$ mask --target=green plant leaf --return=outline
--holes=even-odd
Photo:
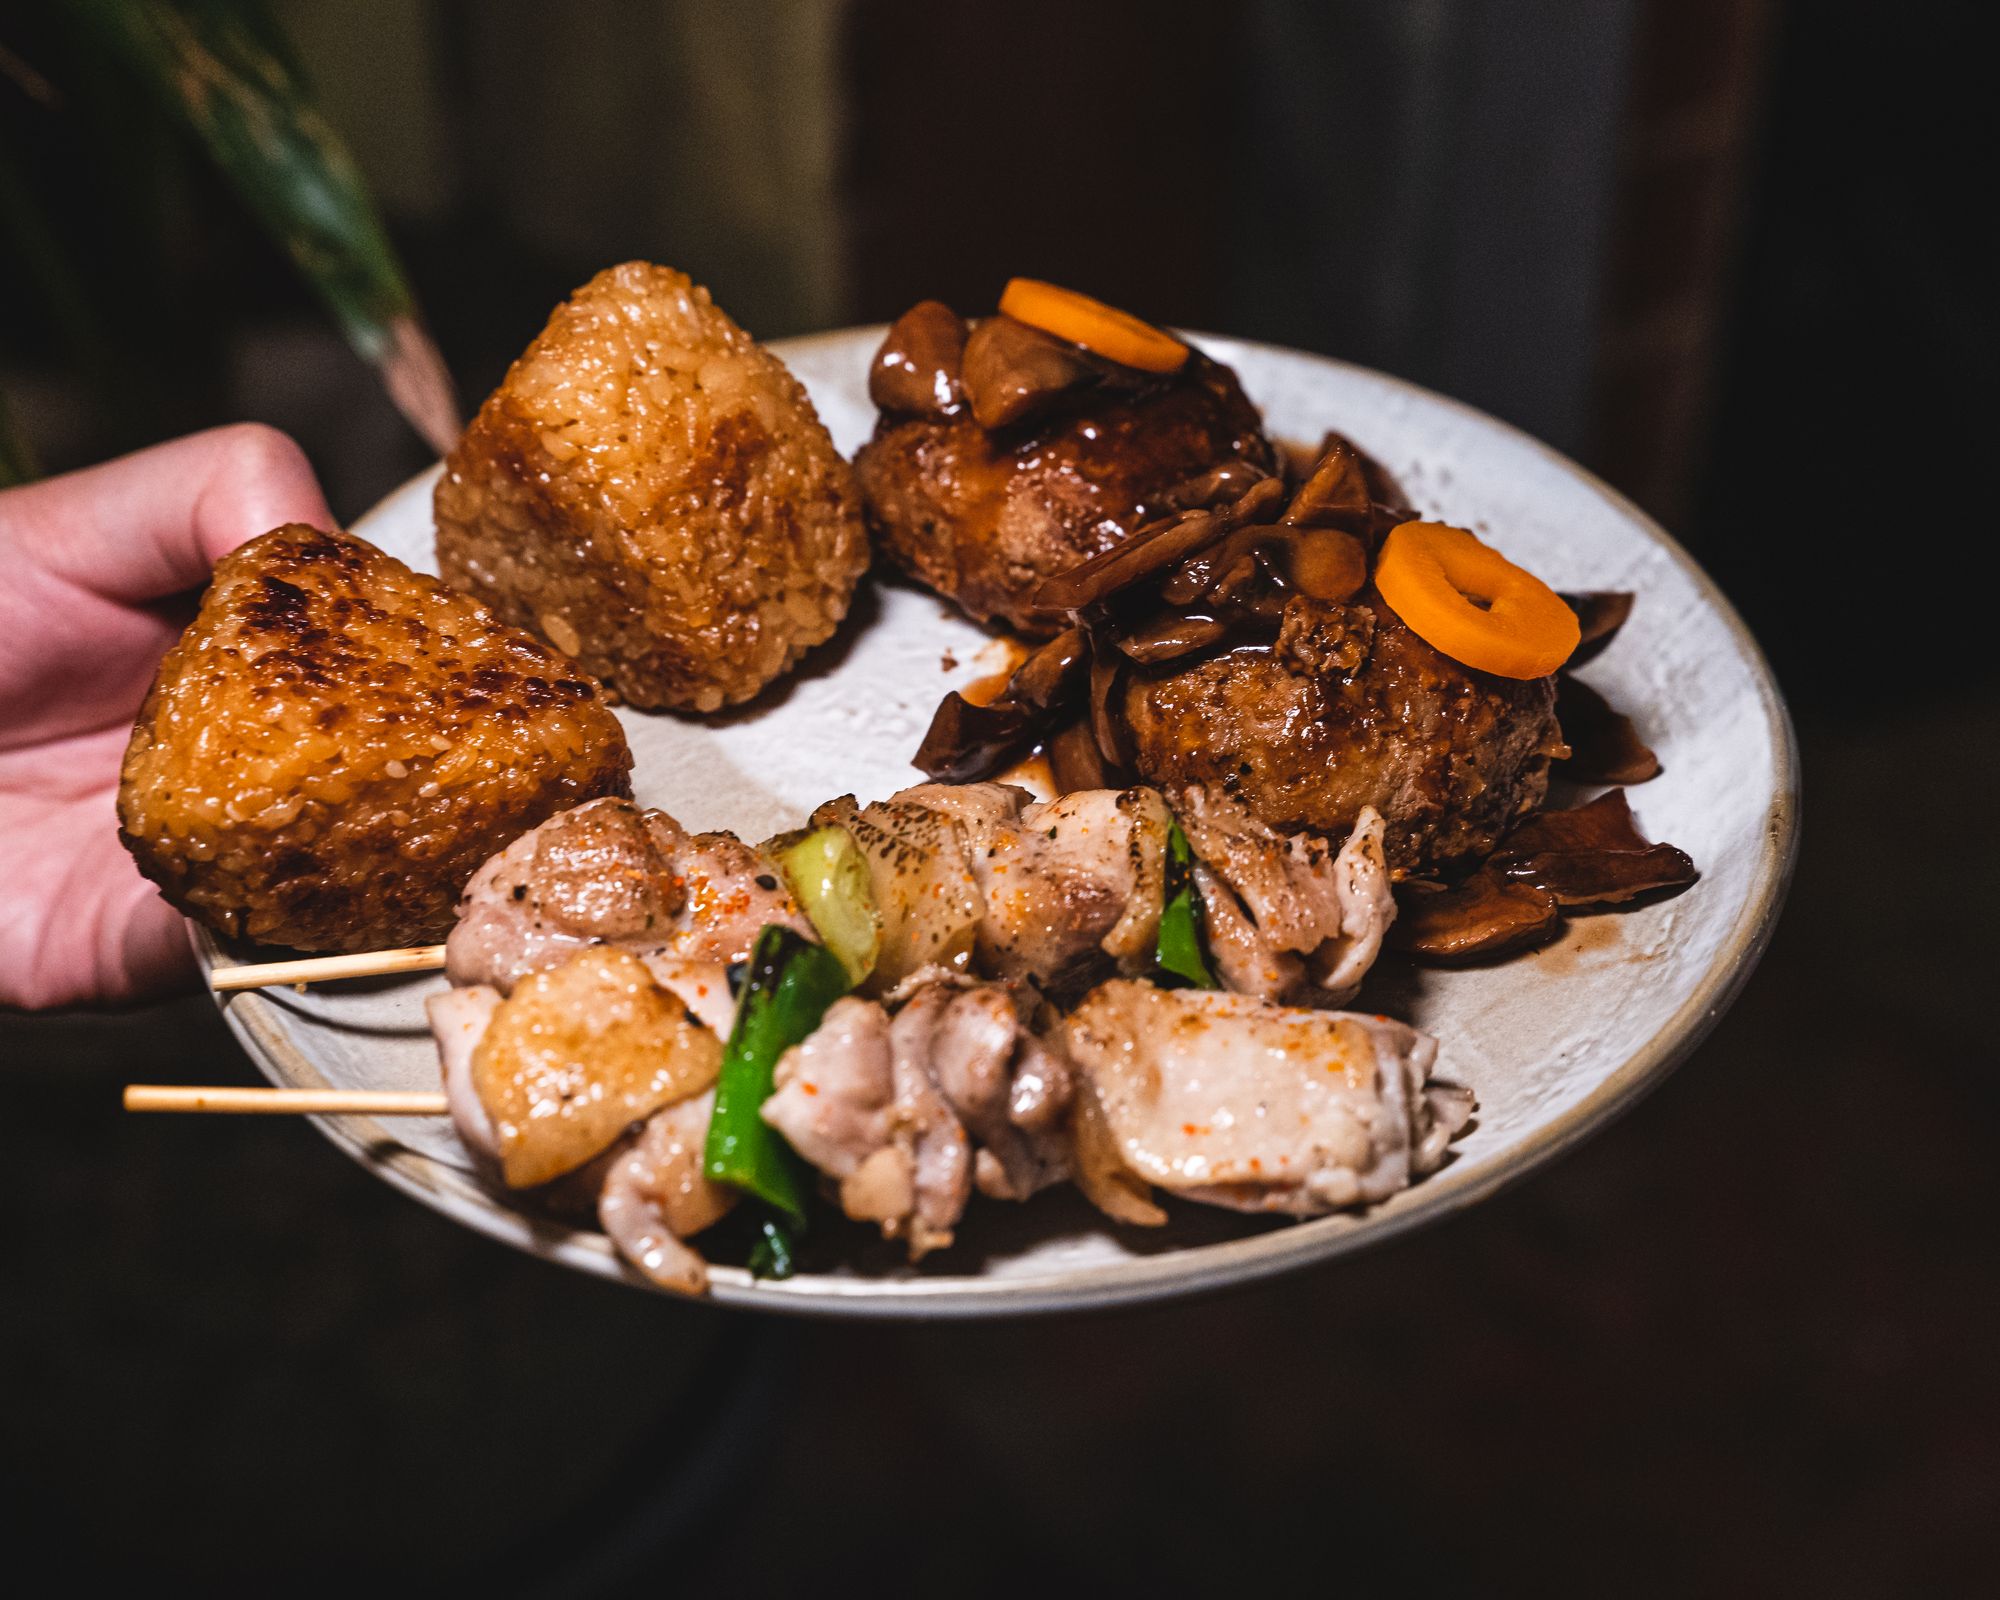
[[[132,68],[164,104],[199,137],[214,161],[331,311],[351,345],[378,369],[394,402],[419,433],[440,453],[456,441],[459,419],[448,374],[421,320],[408,284],[362,178],[337,133],[320,113],[276,23],[258,0],[61,0],[73,17]]]

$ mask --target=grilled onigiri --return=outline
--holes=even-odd
[[[396,947],[442,939],[464,885],[487,857],[555,813],[599,796],[629,794],[630,750],[597,685],[536,638],[500,622],[489,610],[356,538],[293,523],[254,539],[219,562],[197,617],[163,661],[126,748],[119,795],[120,834],[142,870],[178,909],[226,935],[318,952]]]
[[[858,487],[799,382],[682,272],[636,261],[605,270],[560,306],[481,410],[450,457],[434,497],[439,561],[445,578],[556,645],[637,706],[709,713],[753,696],[838,626],[869,558]]]

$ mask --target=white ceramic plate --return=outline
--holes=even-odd
[[[1796,759],[1787,713],[1757,647],[1721,594],[1680,548],[1636,508],[1564,458],[1488,416],[1395,379],[1309,354],[1202,335],[1201,344],[1236,369],[1274,437],[1311,441],[1337,427],[1385,462],[1424,513],[1470,527],[1558,587],[1636,590],[1634,618],[1585,676],[1632,716],[1664,761],[1663,775],[1631,793],[1643,829],[1690,852],[1703,877],[1682,896],[1626,914],[1576,918],[1563,942],[1527,958],[1479,970],[1422,973],[1384,1002],[1441,1038],[1440,1074],[1477,1091],[1479,1118],[1445,1170],[1365,1214],[1271,1225],[1183,1205],[1165,1230],[1114,1229],[1065,1188],[1020,1207],[975,1200],[955,1248],[913,1270],[884,1248],[862,1249],[843,1270],[769,1283],[728,1267],[713,1274],[717,1301],[772,1310],[900,1317],[999,1315],[1132,1302],[1222,1286],[1337,1256],[1480,1200],[1604,1125],[1673,1067],[1713,1025],[1760,955],[1784,893],[1797,837]],[[891,586],[863,592],[848,628],[754,710],[709,723],[620,710],[636,758],[635,795],[697,829],[728,828],[751,840],[799,824],[816,803],[850,790],[866,801],[920,780],[908,762],[941,694],[994,665],[993,641],[925,592]],[[438,1071],[421,1004],[444,980],[433,975],[313,990],[246,993],[222,1002],[229,1022],[263,1072],[279,1085],[434,1089]],[[584,1271],[634,1281],[599,1233],[564,1228],[520,1211],[476,1178],[445,1120],[333,1118],[322,1131],[379,1176],[448,1215],[511,1244]],[[873,425],[864,372],[881,330],[859,328],[774,346],[808,387],[838,446],[851,453]],[[353,530],[414,566],[433,571],[431,472],[402,487]],[[204,943],[205,960],[255,958]]]

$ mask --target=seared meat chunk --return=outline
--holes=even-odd
[[[868,859],[885,933],[870,989],[883,993],[931,964],[962,972],[974,966],[995,977],[1061,984],[1114,961],[1122,972],[1148,969],[1160,910],[1169,815],[1158,793],[1149,789],[1080,791],[1040,804],[1017,786],[990,784],[917,786],[864,808],[846,796],[815,811],[813,822],[848,826]]]
[[[921,1061],[977,1145],[974,1163],[974,1185],[989,1198],[1021,1200],[1069,1176],[1071,1165],[1066,1125],[1071,1093],[1070,1067],[1030,1029],[1038,998],[1025,985],[927,981],[912,993],[892,1023],[892,1037],[915,1059]]]
[[[456,984],[483,983],[508,991],[525,975],[555,965],[581,949],[608,943],[688,961],[726,963],[746,958],[760,928],[775,922],[809,935],[810,925],[769,865],[729,833],[690,835],[665,812],[641,809],[626,801],[601,801],[563,813],[511,843],[473,875],[447,943],[447,971]]]
[[[1109,547],[1158,513],[1171,489],[1221,464],[1240,460],[1270,471],[1275,461],[1259,419],[1231,371],[1196,352],[1174,375],[1077,390],[1052,408],[1016,424],[987,429],[964,404],[947,416],[885,413],[854,461],[872,527],[890,560],[982,621],[1000,618],[1024,633],[1041,637],[1059,630],[1061,620],[1037,610],[1031,598],[1042,581]],[[949,391],[949,374],[929,380]]]
[[[848,996],[829,1008],[818,1030],[779,1059],[773,1093],[764,1103],[761,1114],[809,1163],[838,1181],[842,1208],[850,1218],[878,1223],[885,1237],[905,1240],[912,1259],[948,1245],[971,1191],[971,1152],[964,1128],[940,1092],[915,1039],[907,1029],[900,1038],[886,1011],[877,1003]]]
[[[1067,1123],[1072,1081],[1067,1064],[1035,1035],[1030,1024],[1038,999],[1027,987],[965,982],[946,972],[922,974],[886,1004],[848,996],[830,1008],[819,1030],[783,1056],[762,1115],[807,1161],[838,1182],[842,1208],[850,1218],[878,1223],[886,1237],[905,1239],[913,1259],[948,1243],[973,1185],[990,1198],[1022,1200],[1070,1175]]]
[[[140,867],[177,908],[222,934],[311,950],[368,950],[427,942],[444,936],[455,900],[479,863],[523,830],[584,799],[629,792],[630,755],[618,724],[589,677],[530,635],[503,624],[490,611],[356,538],[291,524],[254,539],[219,561],[197,616],[162,662],[126,749],[117,804],[122,838]]]
[[[456,1131],[478,1163],[506,1181],[501,1116],[526,1101],[533,1140],[546,1168],[565,1168],[546,1179],[540,1193],[559,1212],[589,1202],[618,1251],[659,1286],[695,1295],[707,1288],[706,1263],[683,1242],[727,1213],[735,1194],[706,1180],[701,1162],[715,1093],[711,1084],[685,1094],[686,1084],[712,1078],[733,1013],[723,969],[652,956],[645,964],[655,979],[714,1030],[704,1046],[669,1016],[665,1035],[658,1026],[660,1007],[623,952],[600,950],[536,981],[511,1000],[484,984],[452,989],[427,1000],[427,1012],[440,1052],[443,1082]],[[681,1097],[645,1114],[663,1085]],[[523,1152],[518,1124],[506,1150],[518,1162]],[[539,1060],[524,1061],[520,1034],[532,1038]],[[503,1025],[494,1047],[486,1043],[497,1017]],[[495,1067],[511,1071],[511,1081],[495,1082]],[[606,990],[607,967],[617,980]]]
[[[654,1112],[637,1136],[615,1149],[605,1167],[596,1208],[600,1224],[619,1252],[654,1284],[690,1295],[705,1293],[708,1283],[707,1265],[699,1253],[683,1242],[725,1216],[735,1201],[735,1191],[708,1181],[703,1168],[703,1154],[715,1097],[713,1087]]]
[[[501,1159],[498,1134],[475,1086],[473,1063],[476,1051],[503,996],[491,986],[475,985],[450,989],[426,1000],[426,1012],[440,1053],[441,1077],[455,1131],[476,1160],[497,1170]]]
[[[1483,854],[1546,794],[1550,760],[1564,749],[1554,713],[1554,681],[1502,679],[1461,665],[1429,646],[1367,590],[1361,603],[1319,628],[1291,627],[1292,650],[1235,650],[1132,675],[1122,703],[1137,770],[1169,793],[1197,784],[1231,797],[1277,832],[1344,837],[1371,806],[1386,819],[1386,855],[1394,876],[1417,875]],[[1287,611],[1317,604],[1294,598]]]
[[[435,493],[438,553],[445,578],[546,637],[637,705],[709,712],[748,698],[835,630],[869,559],[857,485],[799,382],[682,273],[640,261],[603,271],[561,305],[484,406],[448,459]]]
[[[1351,835],[1338,851],[1316,835],[1277,835],[1229,797],[1196,785],[1175,796],[1176,811],[1199,862],[1195,874],[1206,912],[1211,949],[1227,987],[1269,999],[1293,998],[1334,1006],[1352,997],[1375,960],[1396,909],[1383,850],[1384,826],[1380,813],[1365,805]]]
[[[973,959],[982,973],[1006,980],[1029,978],[1056,985],[1111,958],[1127,974],[1150,969],[1162,899],[1167,835],[1172,819],[1157,790],[1078,790],[1047,803],[1033,802],[1025,790],[1002,784],[916,786],[896,798],[952,815],[962,823],[967,855],[982,901]]]
[[[654,1110],[707,1088],[718,1072],[723,1046],[678,998],[658,984],[637,957],[614,947],[582,951],[560,966],[528,976],[493,1012],[471,1055],[470,1082],[494,1132],[503,1177],[510,1187],[535,1187],[580,1167]]]
[[[1103,1148],[1130,1180],[1231,1209],[1309,1216],[1384,1199],[1440,1166],[1446,1147],[1472,1113],[1470,1094],[1429,1081],[1437,1041],[1404,1024],[1383,1018],[1281,1008],[1244,995],[1165,989],[1119,979],[1094,990],[1063,1026],[1063,1044],[1109,1140]]]

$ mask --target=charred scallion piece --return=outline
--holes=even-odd
[[[846,970],[838,956],[785,927],[774,925],[764,927],[754,945],[733,1028],[721,1064],[704,1156],[706,1177],[761,1199],[796,1224],[803,1224],[807,1191],[802,1162],[761,1118],[761,1106],[772,1091],[775,1066],[783,1052],[815,1031],[827,1008],[850,988]]]
[[[778,1218],[767,1217],[760,1224],[759,1237],[748,1253],[746,1265],[754,1277],[781,1280],[791,1277],[796,1271],[796,1244],[791,1227]]]
[[[1203,906],[1192,876],[1193,856],[1190,844],[1177,821],[1169,829],[1163,908],[1158,931],[1156,960],[1158,968],[1198,988],[1213,989],[1221,987],[1210,968],[1206,951]]]
[[[872,881],[866,859],[847,828],[833,825],[781,836],[763,847],[784,874],[787,884],[827,949],[840,959],[851,985],[857,986],[872,973],[881,943],[882,919],[874,900]]]

